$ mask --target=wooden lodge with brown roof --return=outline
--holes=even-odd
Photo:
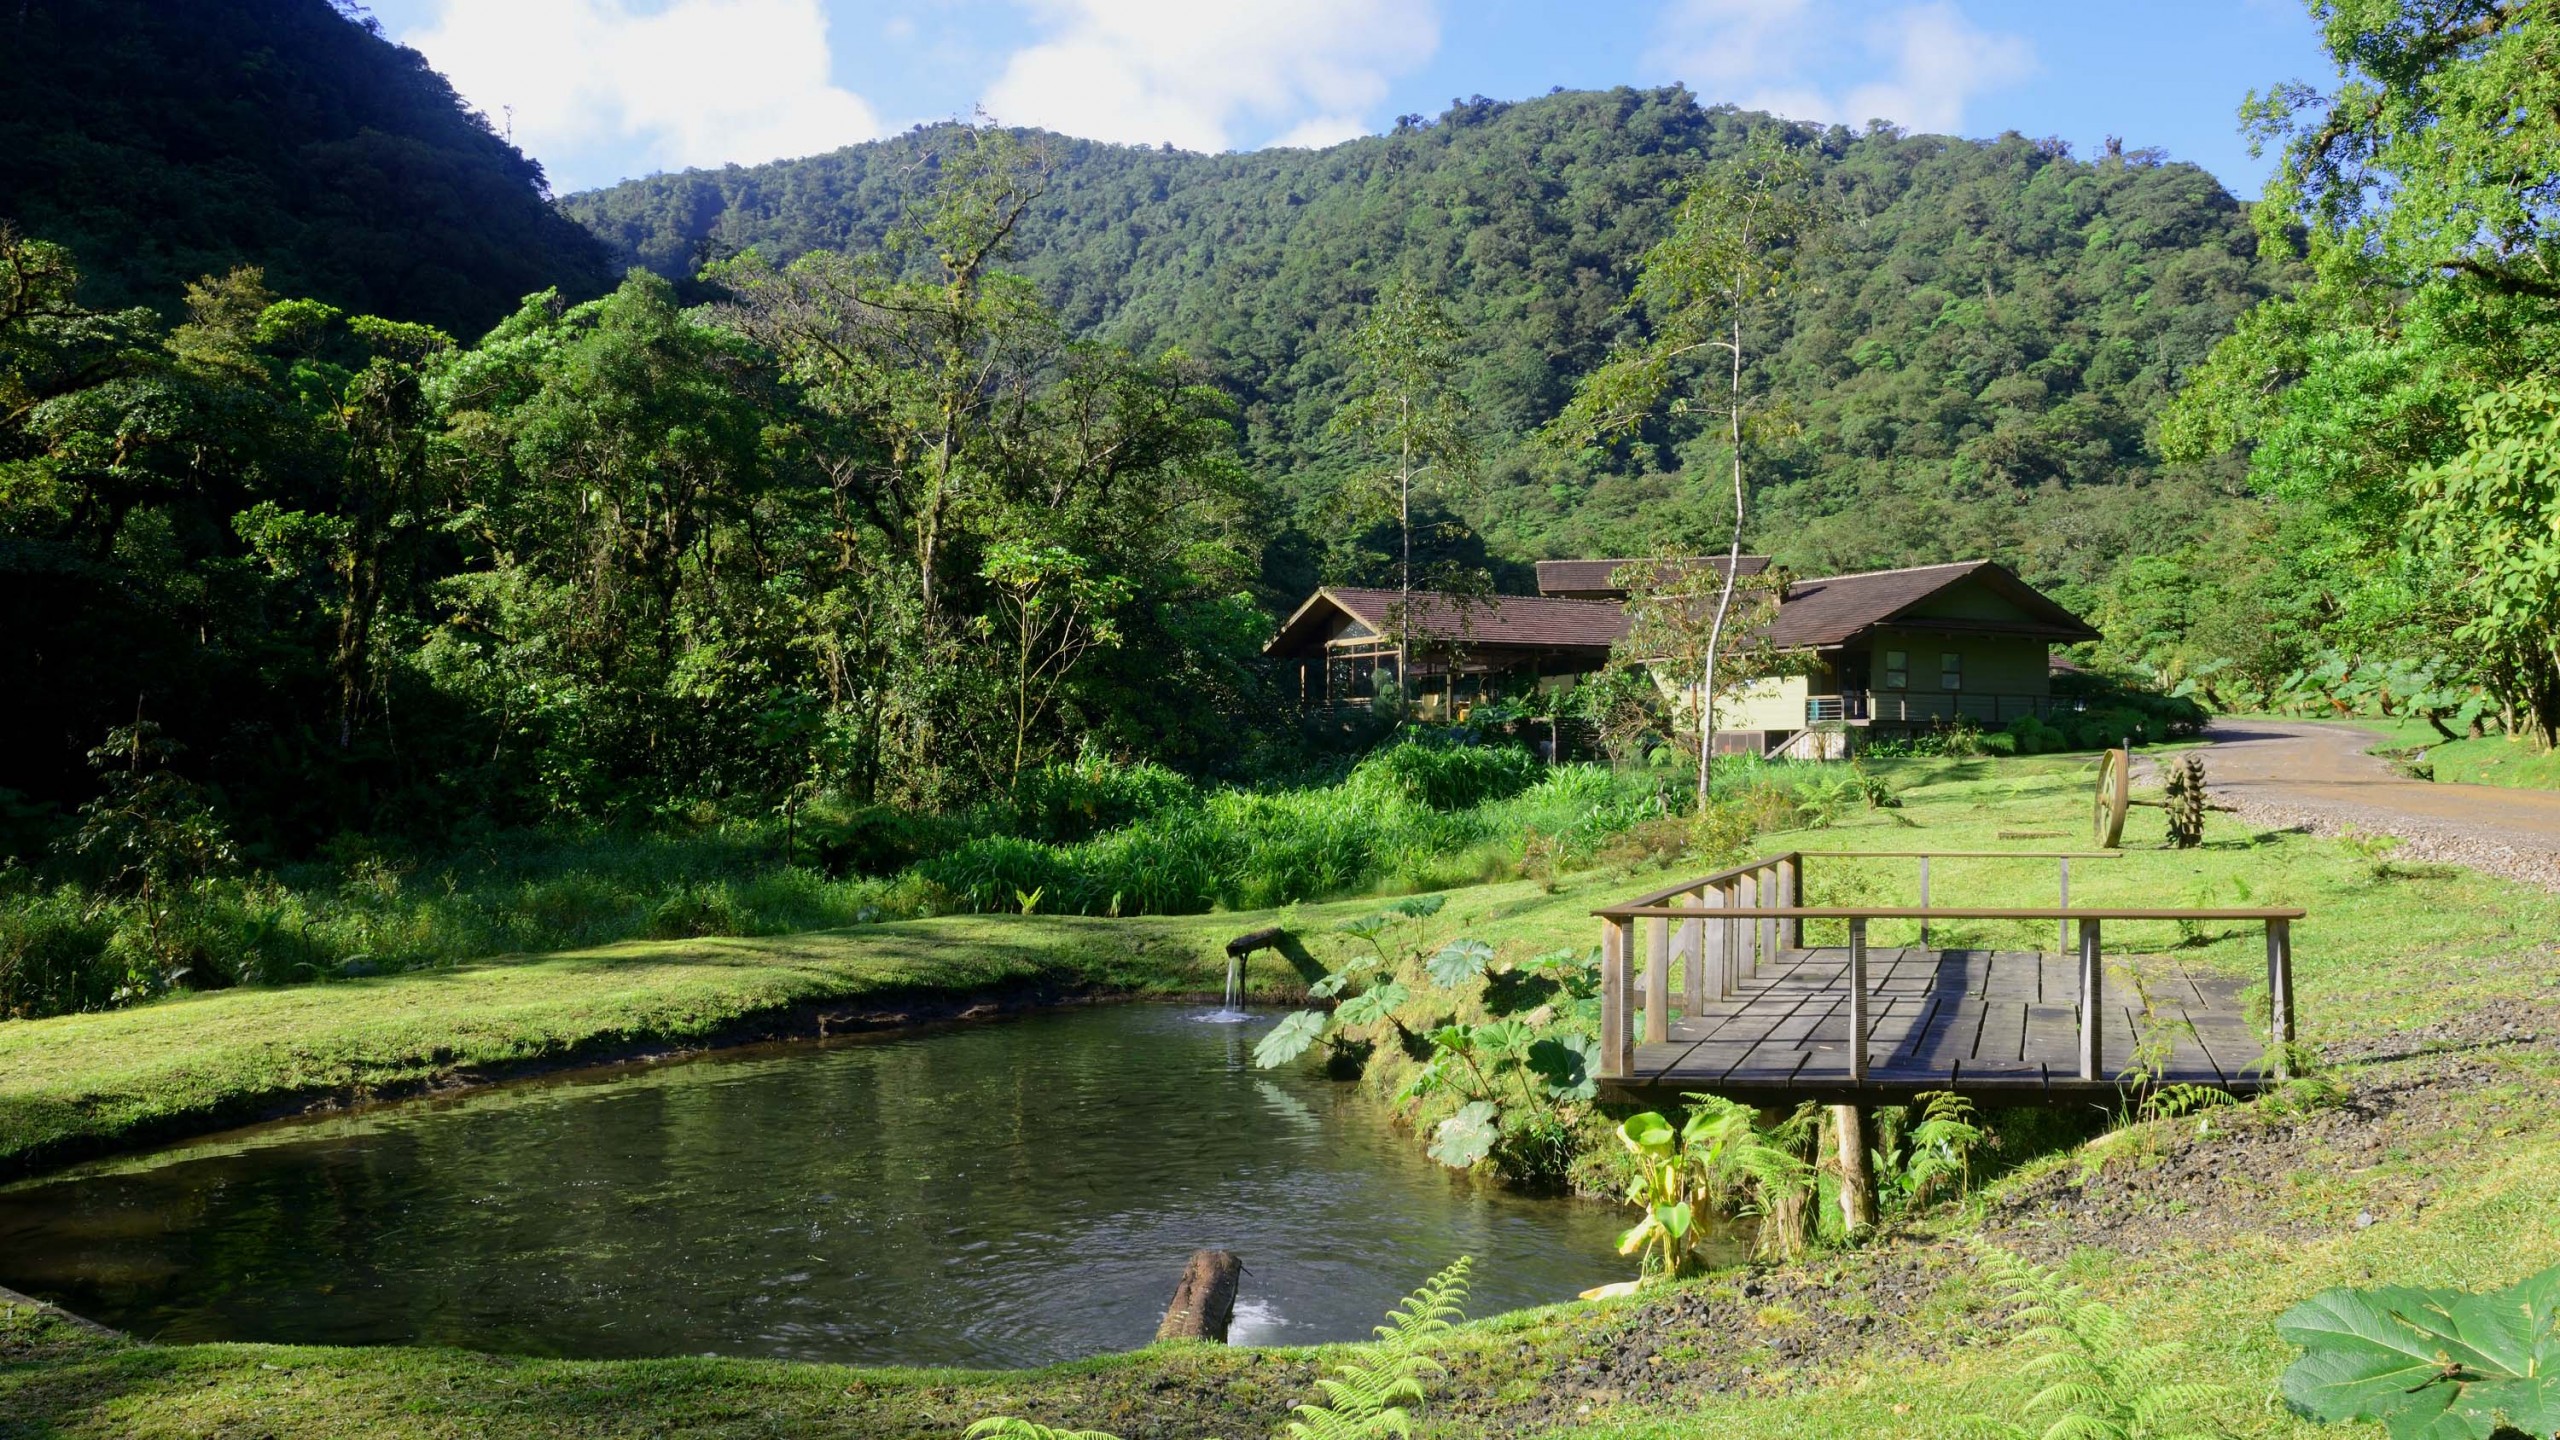
[[[2052,695],[2053,647],[2097,638],[2095,629],[1994,561],[1983,560],[1785,581],[1767,639],[1773,647],[1797,657],[1800,672],[1760,681],[1718,703],[1718,748],[1827,758],[1848,752],[1851,732],[1910,732],[1965,719],[1989,729],[2073,703]],[[1382,694],[1404,694],[1423,719],[1455,720],[1492,694],[1562,690],[1604,666],[1628,627],[1618,573],[1630,560],[1540,561],[1540,596],[1462,596],[1346,588],[1319,589],[1282,626],[1265,653],[1295,667],[1300,702],[1314,708],[1372,704]],[[1766,557],[1750,556],[1737,568],[1746,577],[1768,569]],[[1655,562],[1722,567],[1722,557]]]

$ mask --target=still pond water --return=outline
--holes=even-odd
[[[1632,1272],[1612,1246],[1624,1219],[1612,1206],[1502,1194],[1438,1168],[1379,1106],[1306,1067],[1257,1071],[1249,1049],[1278,1011],[1238,1024],[1204,1023],[1199,1008],[1133,1004],[1080,1009],[924,1035],[733,1052],[669,1065],[578,1075],[328,1120],[286,1123],[0,1190],[0,1282],[149,1339],[451,1345],[541,1355],[624,1357],[709,1353],[885,1364],[1032,1365],[1147,1343],[1190,1251],[1217,1245],[1246,1259],[1235,1341],[1280,1344],[1362,1338],[1399,1296],[1460,1253],[1476,1256],[1473,1315],[1554,1301]]]

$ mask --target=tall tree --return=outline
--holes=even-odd
[[[1614,350],[1606,363],[1582,380],[1573,400],[1549,427],[1550,436],[1579,443],[1628,436],[1666,407],[1675,418],[1710,409],[1723,411],[1731,506],[1726,558],[1692,701],[1699,741],[1698,798],[1702,805],[1710,795],[1720,658],[1725,648],[1748,516],[1746,456],[1749,360],[1745,324],[1788,287],[1826,219],[1806,153],[1777,127],[1764,127],[1736,154],[1706,166],[1675,214],[1672,232],[1648,253],[1627,308],[1644,316],[1648,331],[1641,340]],[[1719,353],[1720,363],[1702,368],[1698,359]]]
[[[2546,380],[2560,371],[2560,72],[2560,9],[2544,0],[2316,0],[2310,7],[2340,74],[2332,93],[2291,84],[2251,97],[2242,114],[2259,143],[2280,146],[2282,160],[2256,216],[2266,246],[2302,249],[2312,283],[2254,309],[2193,375],[2159,427],[2160,445],[2175,460],[2245,450],[2252,485],[2274,503],[2279,582],[2316,594],[2309,639],[2337,665],[2395,659],[2491,688],[2525,734],[2547,741],[2560,727],[2560,668],[2530,631],[2560,615],[2560,571],[2463,537],[2535,533],[2519,517],[2532,509],[2530,438]]]
[[[1470,408],[1458,377],[1461,333],[1438,296],[1408,273],[1386,283],[1351,338],[1350,394],[1332,421],[1334,431],[1363,445],[1379,466],[1362,487],[1393,506],[1400,537],[1399,591],[1408,607],[1413,586],[1413,504],[1417,486],[1427,483],[1444,491],[1472,476],[1476,454],[1469,432]]]

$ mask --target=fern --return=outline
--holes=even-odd
[[[1335,1367],[1335,1375],[1316,1382],[1326,1403],[1305,1402],[1294,1408],[1300,1418],[1284,1423],[1282,1440],[1372,1440],[1382,1436],[1411,1434],[1411,1409],[1426,1398],[1425,1376],[1445,1369],[1423,1348],[1448,1330],[1462,1314],[1471,1259],[1463,1256],[1409,1295],[1376,1330],[1377,1345],[1361,1357]]]
[[[972,1424],[964,1433],[964,1440],[1119,1440],[1114,1436],[1099,1431],[1058,1429],[1008,1416],[996,1416],[982,1419]]]
[[[2224,1393],[2223,1388],[2182,1378],[2186,1346],[2173,1340],[2142,1345],[2132,1322],[2113,1307],[2087,1298],[2053,1272],[1978,1240],[1969,1247],[1979,1267],[2008,1292],[2013,1322],[2026,1327],[2019,1341],[2036,1352],[2019,1371],[2042,1386],[2018,1411],[2043,1423],[2037,1426],[1972,1416],[1975,1425],[2014,1440],[2216,1440],[2218,1433],[2185,1423],[2186,1412]]]
[[[1427,1398],[1426,1376],[1446,1370],[1425,1349],[1462,1317],[1472,1257],[1461,1257],[1403,1300],[1375,1330],[1377,1341],[1353,1360],[1334,1367],[1334,1375],[1316,1381],[1324,1403],[1308,1402],[1294,1407],[1299,1418],[1284,1423],[1280,1440],[1370,1440],[1411,1435],[1412,1409]],[[1059,1429],[1008,1416],[992,1416],[973,1423],[965,1433],[965,1440],[1118,1440],[1107,1432]]]
[[[1901,1205],[1912,1207],[1924,1205],[1951,1180],[1959,1197],[1970,1190],[1970,1157],[1985,1136],[1970,1102],[1950,1092],[1929,1092],[1914,1098],[1921,1103],[1921,1120],[1909,1133],[1910,1160],[1897,1173],[1894,1187]],[[1880,1176],[1886,1167],[1876,1167]]]

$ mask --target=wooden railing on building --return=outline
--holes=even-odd
[[[1683,882],[1592,912],[1603,921],[1601,1078],[1622,1080],[1633,1073],[1639,1013],[1644,1044],[1671,1040],[1673,960],[1683,961],[1678,997],[1689,1000],[1733,997],[1765,966],[1802,951],[1806,920],[1845,921],[1850,1034],[1861,1038],[1870,1033],[1867,977],[1868,925],[1877,920],[1916,920],[1924,948],[1931,921],[1964,920],[2055,921],[2058,953],[2070,953],[2077,924],[2079,1038],[2078,1079],[2104,1079],[2102,925],[2109,921],[2258,921],[2265,927],[2271,1037],[2279,1052],[2294,1040],[2290,923],[2306,912],[2286,907],[2072,907],[2069,892],[2072,861],[2122,859],[2122,852],[1894,851],[1890,852],[1812,852],[1828,860],[1910,859],[1918,863],[1918,904],[1909,906],[1807,906],[1801,903],[1808,854],[1788,851]],[[1931,904],[1931,862],[1939,859],[2049,860],[2058,863],[2058,904],[2048,907],[1942,907]],[[1868,1064],[1863,1043],[1848,1046],[1850,1081],[1863,1082]],[[1636,952],[1637,925],[1645,926],[1644,954]]]

